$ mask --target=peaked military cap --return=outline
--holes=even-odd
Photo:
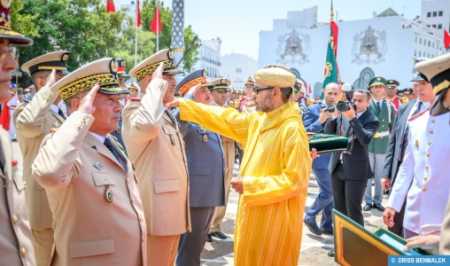
[[[389,88],[395,88],[399,86],[401,84],[397,81],[392,79],[388,80],[386,82],[386,87]]]
[[[421,73],[426,76],[431,83],[434,89],[434,94],[437,95],[446,90],[450,87],[450,54],[448,53],[443,55],[442,55],[416,64],[416,69]]]
[[[183,79],[179,82],[176,88],[176,90],[180,96],[183,96],[186,92],[187,94],[188,90],[196,85],[206,83],[207,81],[206,76],[206,72],[204,69],[200,69],[193,72],[189,74]]]
[[[376,77],[372,79],[369,82],[369,88],[376,85],[381,85],[385,87],[386,87],[386,79],[385,79],[381,77]]]
[[[50,70],[56,69],[57,73],[65,74],[64,71],[68,72],[67,71],[66,62],[68,60],[70,53],[64,50],[60,51],[53,52],[40,56],[29,61],[22,65],[21,70],[30,74],[31,75],[39,71]]]
[[[250,77],[248,77],[247,82],[246,80],[245,85],[249,85],[254,86],[254,82],[252,78]]]
[[[102,58],[79,68],[52,85],[57,88],[63,100],[64,100],[83,92],[92,89],[96,83],[99,84],[100,88],[98,92],[105,94],[129,94],[129,91],[120,87],[117,78],[118,62],[113,58]]]
[[[11,27],[12,26],[10,14],[10,9],[12,1],[13,0],[1,0],[0,3],[0,12],[1,16],[0,21],[0,39],[8,39],[11,44],[19,45],[21,46],[25,46],[32,45],[33,41],[30,39],[19,33],[12,30]]]
[[[230,91],[229,85],[230,87],[231,81],[228,79],[224,78],[220,78],[210,82],[214,85],[213,90],[217,90],[221,91],[225,90],[226,91]]]
[[[271,87],[278,87],[285,88],[289,87],[293,88],[296,81],[296,77],[290,70],[283,66],[277,65],[269,65],[261,69],[256,72],[254,78],[257,82],[265,85]]]
[[[163,75],[173,75],[182,73],[184,72],[176,68],[173,59],[173,53],[171,49],[164,49],[156,53],[139,63],[139,64],[129,71],[129,75],[135,77],[137,81],[139,81],[146,76],[150,75],[154,72],[161,62],[165,63],[164,64],[164,68]]]
[[[127,74],[125,70],[125,60],[123,59],[118,58],[117,60],[116,58],[118,65],[118,69],[117,73],[119,77],[125,78],[129,78],[131,76]]]

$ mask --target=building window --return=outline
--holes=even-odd
[[[428,41],[428,47],[430,47],[431,43],[430,45],[430,41]]]
[[[242,73],[242,69],[241,68],[237,68],[236,71],[236,73]]]
[[[443,16],[443,11],[439,11],[439,16]]]
[[[427,12],[427,17],[431,17],[431,12]]]
[[[442,24],[438,24],[437,28],[440,29],[442,29]]]
[[[414,56],[417,56],[417,52],[418,51],[414,50]]]
[[[418,38],[419,37],[415,36],[415,43],[417,43]]]
[[[419,44],[422,44],[422,38],[419,38]]]
[[[419,57],[421,57],[421,51],[419,51]]]
[[[358,79],[354,81],[353,86],[355,89],[366,88],[367,88],[369,83],[371,79],[375,77],[373,70],[369,68],[366,68],[361,71]]]
[[[435,12],[437,11],[433,12],[433,17],[436,17],[437,16],[437,12]]]

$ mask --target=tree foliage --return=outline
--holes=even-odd
[[[13,29],[34,40],[34,46],[19,48],[20,63],[24,63],[36,57],[52,51],[63,49],[69,51],[71,55],[67,63],[70,71],[95,60],[107,56],[125,59],[127,71],[135,65],[134,59],[135,47],[136,18],[126,16],[126,10],[119,10],[116,5],[116,13],[106,13],[105,1],[101,0],[12,0],[11,17]],[[149,29],[155,10],[156,4],[155,0],[144,0],[141,10],[141,16],[142,26],[137,30],[138,44],[137,63],[153,54],[156,49],[156,35]],[[171,41],[171,28],[172,10],[159,3],[163,28],[159,35],[159,49],[169,48]],[[194,49],[185,57],[184,64],[186,70],[190,70],[197,60],[198,51]],[[189,45],[195,34],[191,26],[185,28],[185,46]]]

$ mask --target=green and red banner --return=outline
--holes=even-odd
[[[328,84],[333,82],[338,84],[340,83],[339,70],[337,60],[337,56],[338,26],[334,21],[330,21],[330,32],[328,40],[326,62],[324,70],[324,79],[322,87],[322,91],[320,97],[322,101],[324,98],[324,92],[325,88]]]

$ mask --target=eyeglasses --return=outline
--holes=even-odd
[[[16,48],[14,47],[1,47],[0,50],[0,61],[2,61],[6,58],[7,54],[11,54],[11,55],[15,60],[16,58]]]
[[[272,89],[275,87],[273,87],[259,88],[255,86],[253,87],[253,91],[256,95],[257,94],[261,91]]]

